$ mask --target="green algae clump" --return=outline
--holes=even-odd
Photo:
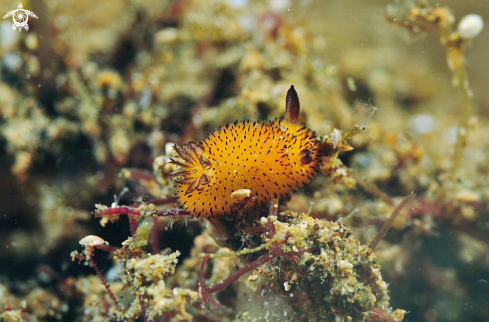
[[[286,211],[271,219],[276,231],[273,239],[283,241],[282,248],[288,254],[301,253],[301,256],[285,256],[276,258],[251,274],[247,281],[252,288],[252,294],[247,290],[240,303],[245,303],[241,317],[242,321],[258,319],[267,311],[269,316],[281,316],[284,320],[303,318],[306,314],[308,321],[336,321],[336,317],[342,317],[347,321],[355,320],[362,321],[374,321],[378,317],[371,309],[380,309],[391,314],[392,321],[402,321],[404,310],[392,311],[389,304],[390,299],[387,288],[387,284],[382,278],[377,258],[369,247],[362,244],[351,235],[351,229],[343,224],[315,218],[302,213]],[[277,303],[275,310],[268,305],[264,311],[260,302]],[[262,217],[261,223],[266,226],[269,222]],[[280,311],[290,305],[294,310]],[[268,234],[264,233],[265,241]],[[273,297],[280,297],[279,301]]]

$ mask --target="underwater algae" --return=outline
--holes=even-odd
[[[222,187],[233,184],[233,178],[228,182],[219,182],[220,166],[226,167],[226,160],[216,161],[211,151],[214,147],[218,152],[218,144],[190,142],[185,148],[174,147],[178,158],[171,158],[170,162],[178,168],[172,175],[183,178],[176,181],[180,202],[188,211],[177,209],[157,209],[158,205],[176,203],[174,198],[143,202],[138,207],[113,205],[109,207],[98,205],[96,217],[102,217],[105,224],[109,220],[116,220],[119,215],[128,214],[132,237],[122,243],[122,248],[106,245],[101,238],[89,235],[79,242],[85,247],[84,253],[72,252],[73,258],[89,263],[96,271],[117,309],[112,311],[115,317],[131,320],[140,315],[146,320],[151,320],[159,316],[175,316],[177,320],[191,318],[185,306],[197,302],[196,292],[188,290],[193,296],[179,306],[157,298],[154,294],[163,294],[163,289],[158,291],[153,289],[165,276],[174,274],[173,266],[165,266],[165,257],[161,257],[157,268],[154,257],[158,255],[157,242],[153,243],[152,256],[142,249],[149,244],[150,231],[153,239],[157,238],[157,231],[151,231],[157,217],[208,217],[211,226],[209,232],[218,243],[233,249],[233,238],[240,237],[243,242],[262,244],[254,249],[246,249],[229,254],[199,255],[204,258],[199,276],[199,292],[201,302],[221,306],[209,295],[225,288],[245,274],[258,268],[267,279],[254,292],[271,293],[267,297],[271,302],[283,283],[285,290],[298,308],[310,306],[306,313],[283,311],[283,304],[264,308],[271,319],[302,320],[334,320],[336,316],[373,322],[383,315],[390,321],[401,321],[405,311],[397,309],[394,313],[395,319],[383,310],[389,310],[387,285],[381,278],[380,269],[370,248],[349,237],[349,229],[339,224],[294,213],[281,214],[282,221],[274,220],[278,214],[278,195],[283,196],[283,189],[288,186],[278,184],[265,186],[270,179],[260,173],[241,173],[266,151],[282,160],[264,166],[286,171],[281,176],[289,176],[289,188],[299,187],[303,182],[293,178],[303,176],[306,181],[312,179],[307,173],[311,167],[319,168],[313,163],[322,155],[317,151],[329,151],[321,156],[325,159],[337,154],[342,146],[348,146],[344,139],[332,144],[326,136],[321,143],[302,125],[292,122],[299,113],[299,100],[292,86],[287,95],[286,103],[288,113],[290,102],[298,111],[287,114],[288,118],[265,124],[253,123],[234,124],[219,129],[205,140],[234,133],[233,126],[241,130],[250,137],[250,142],[257,141],[255,146],[249,146],[254,161],[239,163],[240,141],[230,138],[231,146],[227,147],[235,154],[228,154],[228,161],[236,163],[233,177],[238,184],[258,190],[253,195],[249,192],[245,197],[234,201],[233,195],[242,188],[232,192]],[[123,267],[122,271],[136,296],[129,311],[125,312],[92,258],[95,248],[111,252],[113,259]],[[209,288],[205,286],[205,265],[209,259],[226,256],[249,255],[266,249],[270,250],[228,277]],[[262,319],[263,312],[248,308],[241,318],[245,320]],[[271,202],[268,220],[261,215],[256,206],[265,201]],[[222,203],[222,212],[207,210],[212,203]],[[190,206],[186,207],[194,193],[203,196]],[[255,284],[260,284],[257,274],[247,279]],[[217,140],[224,152],[228,141]],[[252,237],[257,233],[265,237],[264,241]],[[179,253],[170,254],[174,264]],[[153,223],[140,220],[154,217]],[[262,265],[269,263],[268,268],[264,270]],[[256,297],[252,294],[248,302]],[[307,283],[302,282],[307,275]],[[238,313],[243,310],[238,306]],[[255,166],[258,171],[263,168]],[[307,225],[306,218],[311,219]]]
[[[487,171],[487,124],[479,97],[464,97],[475,84],[465,88],[467,50],[475,35],[445,7],[430,7],[427,2],[394,1],[379,17],[360,3],[356,11],[387,27],[380,30],[363,25],[358,34],[387,38],[386,44],[360,45],[348,42],[356,37],[332,28],[338,35],[321,36],[306,15],[346,7],[337,2],[195,1],[130,1],[121,7],[105,3],[94,13],[86,3],[42,2],[53,21],[34,8],[40,19],[26,34],[11,36],[11,43],[2,47],[1,111],[2,191],[6,195],[0,233],[3,245],[1,275],[0,321],[113,321],[117,320],[208,321],[400,321],[478,321],[487,314]],[[247,124],[277,124],[284,113],[284,97],[291,83],[301,95],[301,115],[286,107],[287,129],[303,123],[318,142],[321,161],[314,174],[273,196],[274,184],[262,190],[241,183],[216,195],[232,209],[199,221],[195,208],[181,207],[174,194],[197,193],[210,184],[207,154],[202,160],[200,141],[220,127],[237,129],[225,141],[241,140]],[[395,24],[419,34],[435,30],[454,63],[437,69],[425,60],[407,55],[396,40],[404,31]],[[301,156],[296,162],[307,165],[319,158],[310,147],[287,151]],[[383,222],[392,227],[383,239],[374,237]],[[46,69],[55,73],[55,87],[48,87]],[[198,177],[180,171],[187,164],[190,171],[202,166]],[[329,54],[346,43],[351,45],[338,56]],[[396,207],[403,200],[412,200],[401,213]],[[460,107],[463,118],[446,113]],[[452,82],[459,87],[461,100],[452,89]],[[175,144],[193,154],[171,149]],[[417,196],[402,200],[413,190]],[[242,145],[234,147],[234,152],[242,152]],[[451,69],[453,78],[441,71]],[[272,153],[285,153],[283,146]],[[430,41],[440,48],[438,38]],[[329,25],[326,19],[314,23]]]

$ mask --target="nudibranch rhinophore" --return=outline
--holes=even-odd
[[[246,207],[252,207],[269,201],[275,197],[282,197],[310,181],[318,171],[322,156],[318,148],[319,143],[314,132],[302,124],[297,124],[300,108],[298,96],[292,85],[286,96],[286,118],[267,122],[237,121],[219,128],[209,135],[200,143],[190,142],[180,147],[174,147],[178,157],[170,160],[180,168],[172,175],[175,179],[178,200],[183,208],[196,217],[232,216],[235,202],[233,192],[243,189],[249,190],[250,197],[246,201]]]

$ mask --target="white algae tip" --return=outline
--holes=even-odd
[[[88,235],[80,240],[79,243],[80,245],[87,246],[87,247],[101,245],[105,243],[105,241],[101,238],[97,236],[93,235]]]
[[[482,30],[484,26],[483,20],[480,15],[474,14],[469,14],[464,17],[460,21],[458,26],[457,31],[461,38],[469,40],[475,38]]]

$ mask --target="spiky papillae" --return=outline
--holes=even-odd
[[[200,143],[191,142],[181,147],[174,146],[179,157],[171,161],[181,167],[174,175],[176,183],[177,196],[182,206],[193,215],[205,217],[232,215],[234,203],[231,193],[240,189],[251,189],[251,196],[245,205],[250,207],[266,202],[275,196],[282,197],[311,180],[319,169],[320,157],[317,147],[318,142],[314,133],[304,125],[298,125],[282,119],[266,123],[254,122],[236,122],[218,129],[209,135]]]

